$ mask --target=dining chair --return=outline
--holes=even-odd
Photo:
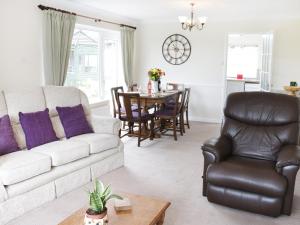
[[[137,134],[138,140],[138,147],[140,147],[140,143],[145,140],[149,138],[153,141],[154,133],[154,114],[151,114],[147,112],[142,112],[142,110],[140,96],[138,93],[119,93],[121,92],[117,93],[118,98],[117,96],[118,111],[119,119],[124,122],[127,122],[129,127],[128,132],[124,135],[122,137],[129,135],[135,136],[135,134],[134,130],[135,124],[137,124],[138,130]],[[150,132],[147,133],[147,125],[150,120]],[[122,102],[125,109],[125,113],[121,113],[122,106]],[[137,106],[137,110],[133,110],[133,105]],[[145,133],[142,133],[142,128],[144,128]],[[121,129],[119,135],[121,136]]]
[[[119,101],[118,98],[118,93],[124,93],[124,88],[121,86],[117,87],[115,87],[111,88],[111,92],[113,105],[113,115],[115,119],[116,117],[119,112],[117,106],[118,106],[117,102]],[[130,107],[132,107],[132,110],[137,110],[137,106],[138,105],[134,104]],[[123,113],[125,113],[125,108],[123,107],[122,106],[120,112]]]
[[[165,135],[166,131],[172,130],[173,132],[173,136],[175,141],[177,141],[177,132],[179,131],[182,137],[183,133],[183,128],[182,111],[185,94],[184,92],[177,92],[171,96],[173,99],[174,104],[170,108],[168,105],[164,104],[161,109],[156,112],[155,116],[160,119],[161,125],[160,124],[160,129],[161,133]],[[171,129],[170,127],[166,127],[166,122],[168,121],[172,122],[171,123]],[[182,99],[181,103],[178,99]]]
[[[117,93],[120,93],[118,92],[123,93],[124,91],[124,90],[123,86],[117,86],[119,87],[115,87],[111,88],[111,92],[113,107],[113,115],[115,119],[117,115],[118,114],[117,101]]]
[[[183,131],[185,134],[185,126],[187,126],[189,130],[190,129],[189,118],[189,100],[190,96],[191,88],[185,88],[185,95],[184,93],[185,97],[184,102],[182,109],[182,119],[184,124],[183,125]],[[184,115],[186,117],[185,119],[187,120],[184,120]]]
[[[184,91],[184,84],[176,83],[167,83],[166,88],[167,91],[177,90],[180,91]]]

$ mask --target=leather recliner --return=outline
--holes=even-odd
[[[239,209],[275,217],[281,214],[291,215],[296,175],[299,168],[300,156],[300,147],[296,145],[298,144],[299,120],[299,102],[296,97],[280,94],[257,92],[244,92],[242,93],[234,93],[228,96],[226,105],[224,111],[225,116],[220,137],[206,141],[202,147],[204,158],[203,185],[203,195],[207,197],[208,201]]]

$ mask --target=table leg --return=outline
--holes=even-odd
[[[163,213],[159,219],[157,223],[157,225],[163,225],[165,216],[165,213]]]

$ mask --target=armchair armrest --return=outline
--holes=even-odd
[[[203,190],[203,196],[207,196],[207,180],[206,176],[208,167],[213,163],[219,162],[223,160],[232,153],[232,142],[229,138],[225,136],[222,136],[218,138],[214,138],[207,141],[202,145],[203,154],[204,158],[204,162],[203,177],[202,175],[203,181],[203,187],[202,192]]]
[[[300,146],[294,145],[287,145],[282,147],[280,152],[277,158],[276,169],[276,171],[282,175],[286,178],[288,183],[285,198],[284,196],[284,201],[282,211],[284,214],[289,215],[291,214],[292,204],[293,202],[294,190],[296,178],[297,173],[299,169],[300,161]]]
[[[119,131],[121,127],[121,123],[119,119],[108,117],[97,116],[91,115],[90,120],[91,125],[95,133],[104,133],[109,134],[118,135]]]
[[[232,142],[229,138],[225,136],[222,136],[218,138],[214,138],[210,139],[207,141],[202,145],[202,149],[204,152],[208,152],[214,155],[214,161],[217,162],[224,160],[225,158],[231,154],[232,148]]]
[[[283,167],[291,165],[299,166],[300,164],[300,146],[294,145],[285,145],[281,150],[277,158],[276,168],[279,169],[280,169]]]

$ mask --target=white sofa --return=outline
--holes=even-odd
[[[15,135],[15,137],[21,150],[0,157],[0,225],[4,224],[28,211],[54,199],[76,188],[81,186],[102,175],[110,171],[123,166],[124,162],[123,145],[118,136],[118,131],[120,127],[120,122],[116,119],[104,117],[98,117],[91,115],[87,98],[80,90],[70,87],[63,87],[48,86],[31,89],[30,91],[12,92],[0,92],[0,118],[7,113],[10,117]],[[27,150],[23,131],[19,123],[18,112],[33,112],[43,110],[48,107],[50,115],[56,135],[61,140]],[[72,106],[82,104],[84,108],[86,115],[95,133],[81,135],[66,140],[64,131],[56,110],[56,106]]]

